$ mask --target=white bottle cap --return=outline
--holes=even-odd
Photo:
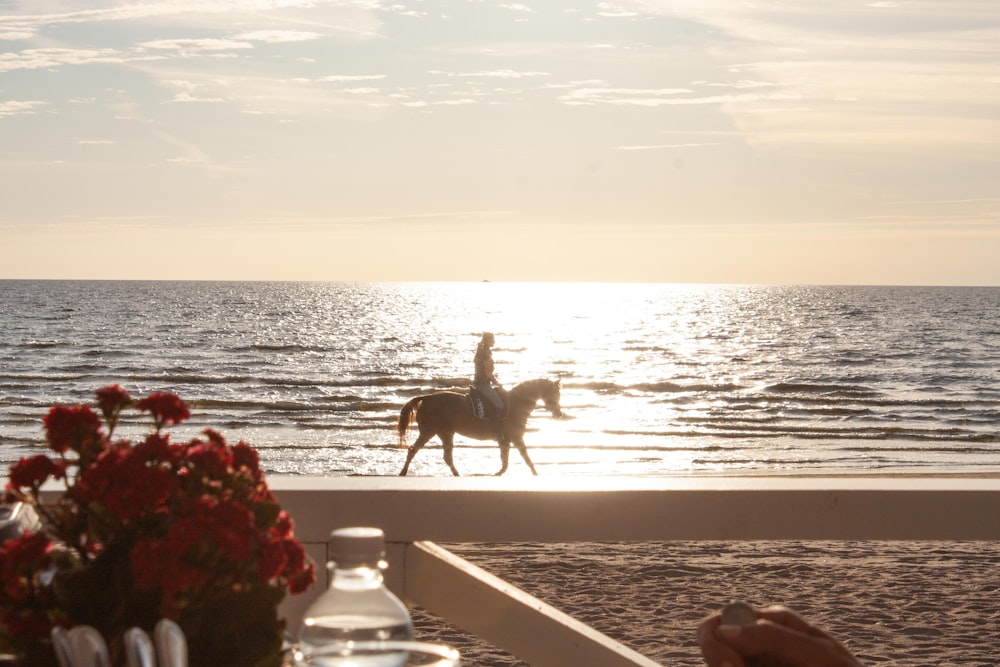
[[[376,565],[385,558],[385,548],[384,533],[381,529],[373,527],[348,527],[331,531],[331,558],[337,567],[354,567],[365,564]]]

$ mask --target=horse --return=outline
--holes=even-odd
[[[453,438],[456,433],[479,440],[496,439],[500,447],[502,467],[495,475],[500,476],[507,471],[510,446],[512,442],[534,475],[538,474],[528,454],[523,439],[527,420],[540,399],[554,417],[561,418],[560,395],[561,387],[559,380],[537,379],[518,384],[507,393],[509,411],[503,422],[502,434],[498,437],[493,423],[489,420],[475,418],[468,395],[454,391],[443,391],[419,396],[406,403],[401,410],[397,424],[400,446],[408,449],[407,458],[399,476],[405,476],[416,453],[435,435],[442,441],[444,460],[455,476],[460,475],[453,462]],[[409,425],[415,418],[419,432],[417,440],[407,448],[407,431]]]

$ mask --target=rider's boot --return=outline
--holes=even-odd
[[[504,435],[503,424],[503,418],[494,418],[492,422],[496,439],[499,442],[503,442]]]

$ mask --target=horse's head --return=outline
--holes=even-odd
[[[546,407],[551,413],[555,417],[559,418],[563,415],[560,404],[561,386],[560,380],[545,380],[540,383],[542,388],[541,397]]]

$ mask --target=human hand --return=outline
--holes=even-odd
[[[757,610],[757,621],[748,625],[721,625],[721,613],[712,613],[699,626],[698,637],[704,659],[709,667],[749,667],[765,664],[787,667],[861,667],[861,663],[857,661],[844,645],[827,633],[814,626],[786,607],[774,606]]]

